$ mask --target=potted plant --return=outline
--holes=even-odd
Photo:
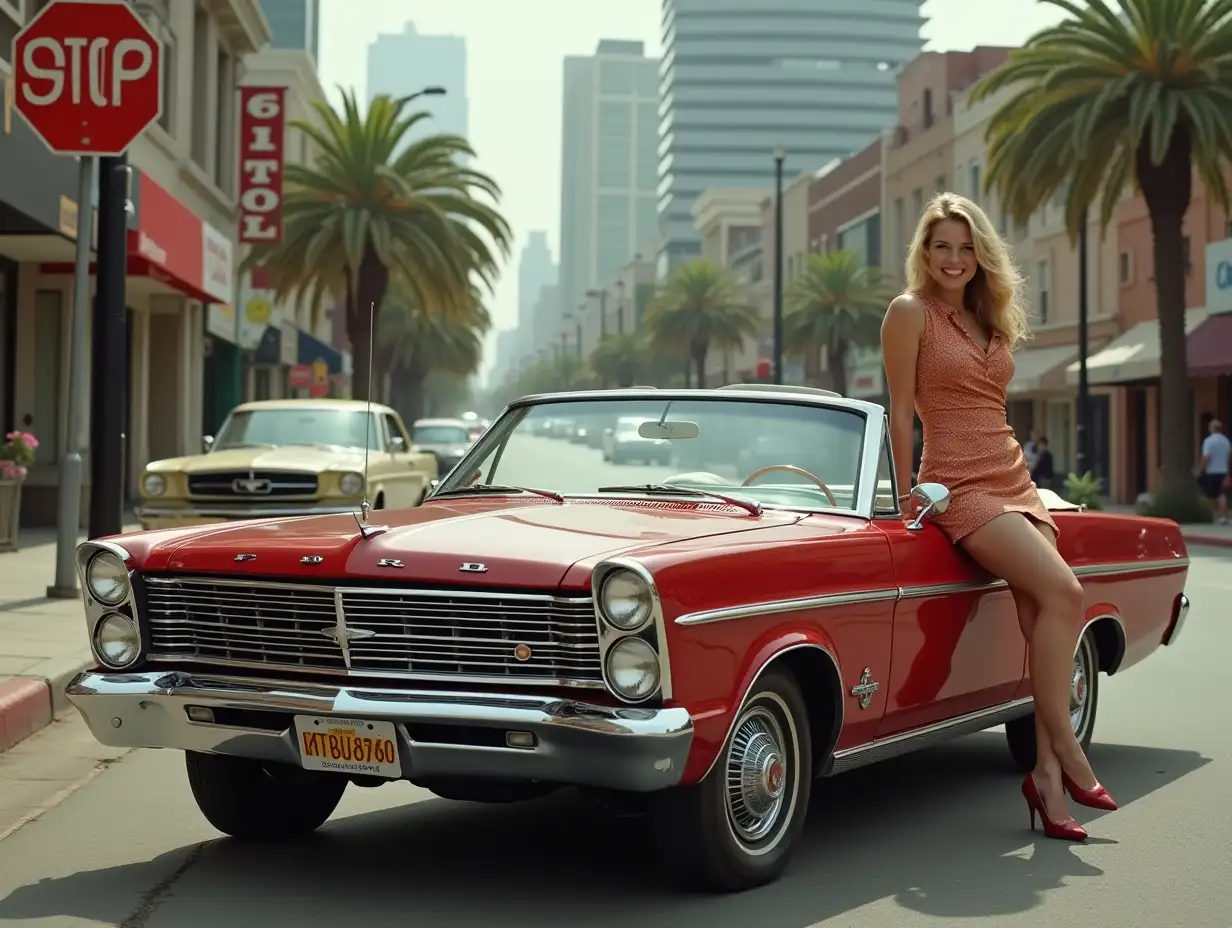
[[[21,490],[29,468],[34,462],[39,443],[33,435],[26,432],[15,431],[7,433],[5,443],[0,449],[0,551],[17,551],[21,495]]]

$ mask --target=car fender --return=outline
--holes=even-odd
[[[814,732],[814,763],[820,765],[833,749],[843,725],[842,679],[838,656],[832,642],[824,631],[814,626],[785,628],[781,626],[766,632],[748,652],[726,706],[703,713],[694,713],[694,743],[683,778],[683,783],[693,783],[704,779],[718,762],[740,712],[759,679],[782,658],[810,650],[830,663],[833,671],[832,680],[825,682],[834,692],[826,694],[834,700],[833,723],[823,732]],[[800,680],[802,689],[808,690],[820,681]],[[818,735],[826,739],[825,743],[817,744]]]

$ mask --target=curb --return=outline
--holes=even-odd
[[[1194,545],[1216,547],[1232,548],[1232,536],[1220,535],[1210,535],[1188,534],[1183,533],[1183,537],[1188,545]]]
[[[76,658],[64,658],[48,661],[38,667],[33,675],[19,676],[0,682],[0,755],[11,749],[53,721],[55,717],[70,707],[65,691],[67,685],[77,674],[93,665],[93,661]]]

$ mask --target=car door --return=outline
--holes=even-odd
[[[894,614],[891,668],[886,710],[879,734],[882,738],[1012,700],[1023,678],[1027,647],[1019,629],[1014,601],[1007,587],[981,569],[934,524],[927,521],[919,530],[911,530],[887,508],[878,522],[888,539],[900,596]],[[891,474],[888,439],[883,445],[884,471]]]
[[[397,413],[381,413],[382,431],[388,455],[388,480],[397,487],[396,493],[400,506],[413,507],[421,501],[435,470],[435,458],[431,455],[412,452],[409,434]]]

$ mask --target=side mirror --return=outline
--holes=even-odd
[[[213,435],[205,435],[203,438],[203,450],[207,453],[210,451],[215,440]]]
[[[944,485],[936,483],[927,483],[918,485],[912,489],[910,496],[911,501],[919,508],[914,520],[906,526],[910,530],[918,530],[922,528],[925,520],[930,515],[943,513],[947,510],[950,499],[950,491]]]
[[[406,441],[400,436],[393,436],[390,440],[391,453],[403,453],[406,449]]]

